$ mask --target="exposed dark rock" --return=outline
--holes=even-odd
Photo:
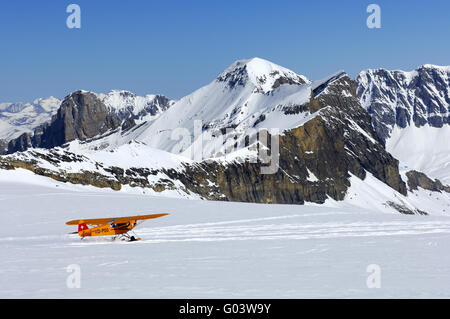
[[[366,178],[366,172],[370,172],[377,178],[402,194],[406,194],[406,186],[400,176],[398,169],[398,161],[386,151],[382,142],[372,127],[370,115],[360,104],[356,96],[354,82],[344,74],[340,74],[316,92],[312,92],[310,102],[302,107],[311,113],[319,111],[317,116],[299,127],[284,132],[279,138],[279,167],[274,174],[261,174],[261,168],[266,165],[260,162],[238,161],[224,164],[217,161],[205,161],[190,165],[186,164],[180,169],[162,169],[156,170],[136,167],[125,169],[118,167],[106,167],[100,163],[94,164],[99,171],[91,172],[86,170],[75,173],[69,173],[62,171],[51,171],[40,167],[36,160],[49,162],[56,166],[65,161],[80,161],[87,160],[68,152],[27,152],[34,160],[26,159],[12,155],[3,158],[3,166],[8,167],[22,167],[34,172],[60,181],[120,189],[121,185],[136,187],[150,188],[158,192],[170,189],[177,189],[189,194],[196,194],[206,199],[263,203],[271,203],[302,204],[306,202],[322,203],[328,198],[343,200],[350,183],[349,178],[352,174],[362,179]],[[83,115],[71,116],[74,120],[81,118],[81,124],[76,129],[69,125],[70,138],[86,138],[91,125],[98,126],[98,122],[83,122]],[[70,111],[78,112],[77,103],[68,102],[67,108],[63,115]],[[101,122],[108,123],[107,116],[100,116]],[[318,179],[310,179],[310,172]],[[93,100],[87,102],[88,106],[97,101]],[[65,123],[55,119],[54,123]],[[158,179],[148,177],[159,175]],[[64,134],[64,141],[69,138]],[[267,146],[271,147],[271,141]]]
[[[262,86],[270,81],[272,82],[271,90],[273,90],[284,84],[297,85],[301,85],[306,83],[306,79],[292,72],[285,72],[281,70],[275,70],[267,74],[261,74],[256,77],[256,92],[265,93]],[[254,60],[258,61],[261,59],[256,58],[249,61],[236,61],[235,64],[217,77],[215,81],[224,82],[229,89],[233,89],[238,86],[245,86],[249,78],[249,63]]]
[[[220,82],[226,82],[229,89],[233,89],[237,86],[244,86],[246,82],[248,79],[247,69],[247,65],[245,64],[240,67],[238,67],[231,72],[225,73],[226,74],[221,74],[216,80]]]
[[[24,151],[31,147],[32,147],[32,135],[28,133],[23,133],[23,134],[18,137],[18,138],[11,140],[8,144],[8,153],[11,153]]]
[[[282,111],[286,114],[296,114],[301,112],[316,113],[314,117],[301,126],[284,132],[279,137],[279,168],[272,174],[262,174],[262,168],[267,165],[260,162],[238,161],[225,163],[217,161],[205,161],[184,166],[178,169],[163,169],[109,167],[100,163],[89,163],[97,170],[90,171],[68,172],[57,168],[68,162],[88,161],[88,159],[60,149],[42,152],[36,150],[1,157],[0,165],[8,169],[24,168],[59,181],[119,189],[124,185],[153,189],[158,192],[166,190],[179,190],[189,194],[196,194],[206,199],[266,203],[302,204],[306,202],[323,203],[328,198],[343,200],[349,187],[351,174],[364,180],[368,172],[400,193],[406,195],[406,186],[399,174],[398,161],[385,150],[383,141],[372,126],[370,114],[361,106],[356,94],[356,84],[342,71],[313,89],[308,104],[286,106]],[[111,114],[103,103],[93,93],[78,91],[66,97],[51,122],[36,129],[34,136],[27,135],[10,142],[10,152],[17,150],[23,151],[32,146],[51,148],[62,145],[75,139],[86,141],[94,139],[101,134],[107,135],[116,130],[136,130],[134,117],[127,117],[125,122],[116,114]],[[231,88],[237,85],[244,85],[247,78],[246,65],[235,67],[232,72],[222,74],[217,80],[226,81]],[[280,74],[270,74],[276,79],[274,87],[285,83],[298,84],[296,78],[276,77]],[[406,113],[398,116],[401,122],[409,121]],[[50,163],[55,169],[49,170],[42,162]],[[267,79],[261,77],[256,80],[263,85]],[[255,125],[264,120],[264,115],[260,115]],[[270,133],[267,147],[271,147]],[[212,123],[208,123],[203,127],[210,127]]]
[[[102,134],[111,129],[117,128],[120,124],[119,120],[115,117],[110,115],[105,105],[99,100],[95,94],[88,92],[76,91],[64,99],[60,108],[50,124],[44,128],[38,147],[49,148],[62,145],[73,140],[77,139],[82,141],[100,134]]]
[[[0,157],[0,169],[10,170],[14,170],[15,169],[13,165],[7,160],[4,160],[4,159]]]
[[[409,215],[428,215],[428,213],[419,209],[412,209],[403,204],[399,204],[391,201],[388,201],[384,204],[386,205],[393,208],[399,212],[399,213]]]
[[[122,131],[126,131],[132,128],[136,125],[134,118],[130,116],[130,117],[123,122],[121,127],[122,129]]]
[[[342,71],[341,71],[332,76],[322,83],[313,89],[313,95],[314,97],[317,96],[325,90],[329,84],[338,79],[344,76],[346,76],[346,73]]]
[[[349,172],[364,180],[367,171],[402,194],[406,195],[406,186],[400,176],[398,169],[398,161],[387,152],[371,125],[369,115],[360,105],[355,96],[353,81],[343,74],[342,77],[328,83],[326,93],[323,88],[316,96],[312,97],[308,107],[313,112],[321,110],[320,115],[299,127],[284,133],[279,139],[280,146],[279,169],[275,174],[261,174],[262,163],[232,163],[225,166],[215,162],[205,162],[192,166],[186,166],[183,172],[172,170],[164,171],[171,179],[180,180],[187,189],[208,199],[216,199],[264,203],[288,203],[301,204],[306,201],[322,203],[329,197],[342,201],[349,185]],[[308,180],[308,169],[320,180],[315,182]],[[343,89],[353,95],[341,95]]]
[[[36,161],[30,161],[7,158],[0,159],[0,168],[13,169],[20,168],[30,170],[36,174],[48,177],[60,182],[68,182],[73,184],[90,185],[101,188],[110,188],[114,190],[121,190],[122,185],[114,179],[93,171],[81,170],[80,172],[70,173],[63,171],[55,171],[40,167]]]
[[[306,83],[303,79],[299,78],[293,79],[294,78],[284,77],[278,77],[280,78],[276,79],[272,87],[272,89],[278,88],[279,86],[284,84],[297,85],[305,84]],[[271,76],[273,74],[272,72]]]
[[[411,191],[418,190],[418,186],[426,190],[437,192],[445,192],[450,193],[450,186],[444,185],[437,179],[433,180],[424,174],[424,173],[413,170],[406,172],[408,186]]]
[[[371,115],[373,125],[378,135],[384,140],[389,137],[392,129],[396,126],[403,128],[410,125],[420,127],[428,124],[433,127],[439,127],[450,124],[450,68],[428,65],[424,65],[412,72],[390,71],[383,69],[369,70],[361,72],[356,78],[358,97]]]
[[[8,148],[8,153],[13,153],[19,151],[23,151],[31,147],[50,148],[63,145],[76,139],[83,141],[116,128],[120,125],[120,121],[116,116],[109,113],[105,105],[98,99],[96,95],[90,92],[77,91],[65,97],[56,115],[53,116],[51,122],[40,126],[36,128],[33,135],[29,134],[25,134],[14,140],[10,141]]]
[[[137,112],[135,109],[137,96],[133,93],[128,91],[113,91],[108,94],[113,94],[117,95],[116,98],[120,99],[122,104],[120,108],[117,109],[117,107],[111,106],[109,111],[115,115],[120,121],[124,121],[129,119],[131,117],[135,120],[140,119],[145,116],[149,115],[154,116],[160,112],[168,109],[173,101],[169,99],[163,95],[156,95],[154,98],[147,101],[145,106]]]
[[[0,139],[0,155],[3,155],[7,153],[8,151],[8,142],[6,140]]]
[[[283,106],[281,110],[282,110],[284,114],[289,115],[297,114],[308,111],[308,104],[297,104],[295,105]]]

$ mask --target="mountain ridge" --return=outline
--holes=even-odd
[[[53,144],[49,150],[35,149],[2,157],[1,167],[8,169],[26,168],[44,176],[77,184],[91,185],[119,190],[125,187],[148,189],[157,193],[171,191],[183,196],[213,200],[242,201],[259,203],[322,204],[329,200],[342,201],[350,200],[348,196],[352,181],[358,184],[373,183],[379,188],[372,202],[379,201],[380,205],[401,213],[426,214],[426,208],[413,198],[426,188],[436,196],[444,196],[448,189],[444,182],[421,175],[420,169],[415,174],[386,149],[386,139],[374,123],[376,116],[367,106],[372,104],[360,96],[369,96],[368,87],[351,78],[342,70],[318,81],[312,81],[285,68],[259,58],[234,62],[209,84],[176,101],[158,114],[154,119],[137,123],[133,117],[126,123],[100,99],[105,96],[83,91],[78,92],[73,101],[65,100],[67,110],[58,115],[60,119],[69,119],[63,127],[73,126],[70,137]],[[259,157],[262,150],[269,149],[279,145],[279,158],[271,157],[269,163]],[[124,96],[133,100],[133,95],[126,91],[113,91],[112,96]],[[264,142],[251,139],[265,131],[268,139]],[[273,166],[277,169],[268,175],[260,173],[266,166]],[[94,111],[99,121],[90,122],[91,118],[83,116]],[[413,73],[400,77],[412,84]],[[124,108],[141,109],[124,102]],[[357,194],[351,193],[352,201]],[[65,123],[61,120],[52,123]]]
[[[357,92],[362,104],[372,116],[372,122],[378,133],[383,139],[388,139],[395,126],[403,128],[412,125],[419,127],[427,124],[433,127],[439,127],[450,124],[450,67],[425,64],[412,71],[406,71],[396,70],[392,71],[382,68],[365,70],[360,72],[355,80],[357,84]]]
[[[59,106],[46,121],[21,134],[21,135],[9,141],[7,153],[13,153],[19,151],[23,151],[31,147],[42,147],[47,148],[56,146],[60,146],[75,139],[85,140],[102,134],[111,129],[115,129],[121,125],[124,129],[128,129],[141,122],[147,120],[152,120],[165,110],[172,105],[174,101],[169,99],[162,95],[154,95],[138,96],[131,92],[122,90],[113,90],[106,94],[100,94],[84,90],[78,90],[69,94],[61,101]],[[99,122],[94,131],[81,123],[87,123],[91,118]],[[91,115],[80,118],[74,114],[84,110]],[[85,96],[88,103],[81,102]],[[66,113],[65,109],[67,105],[70,110]],[[66,132],[61,136],[62,129]],[[74,102],[74,95],[76,98],[78,102]],[[58,138],[55,137],[56,133],[60,135]],[[102,116],[98,117],[99,114],[103,114]],[[70,119],[65,120],[66,116]]]

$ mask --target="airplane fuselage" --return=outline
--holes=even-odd
[[[118,235],[126,233],[133,229],[137,225],[137,221],[127,221],[129,222],[114,224],[107,224],[81,230],[78,233],[80,237],[99,236]]]

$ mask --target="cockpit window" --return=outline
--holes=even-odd
[[[113,228],[127,227],[129,225],[129,221],[128,223],[119,223],[115,224],[117,223],[112,223],[111,226]]]

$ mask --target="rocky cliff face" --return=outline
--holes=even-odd
[[[433,180],[423,173],[413,170],[407,172],[406,175],[408,180],[407,183],[410,190],[413,191],[418,190],[419,187],[423,189],[428,190],[435,192],[445,192],[450,193],[450,186],[442,184],[440,180],[437,179]]]
[[[420,127],[427,124],[433,127],[440,127],[450,124],[450,67],[443,67],[431,65],[424,65],[413,71],[409,72],[380,69],[362,71],[356,78],[356,92],[362,104],[372,116],[372,122],[380,138],[387,139],[395,126],[403,128],[410,125]]]
[[[380,70],[361,73],[355,82],[341,71],[323,80],[313,82],[282,67],[257,58],[235,62],[208,85],[175,102],[159,96],[138,97],[126,91],[114,91],[105,96],[79,90],[66,97],[57,113],[48,124],[38,127],[33,134],[24,134],[9,143],[10,151],[23,151],[0,158],[0,167],[4,169],[24,168],[59,181],[120,190],[123,186],[147,189],[156,192],[168,191],[203,199],[285,204],[324,203],[328,198],[338,201],[372,196],[358,193],[361,188],[367,193],[375,192],[373,201],[383,198],[380,204],[408,214],[425,213],[415,209],[406,196],[418,190],[446,193],[448,186],[419,172],[399,171],[399,162],[385,149],[385,142],[394,127],[428,124],[435,127],[448,125],[447,90],[446,68],[425,67],[414,72],[400,73]],[[256,156],[266,146],[272,151],[280,150],[274,172],[267,174],[261,172],[269,165]],[[257,142],[250,138],[256,131],[260,133],[268,132],[267,146]],[[189,157],[191,151],[195,152],[198,141],[204,145],[200,159]],[[173,132],[181,128],[188,138],[173,139]],[[186,143],[181,151],[173,151],[178,142]],[[29,147],[42,147],[24,151]]]
[[[8,144],[6,140],[0,139],[0,155],[3,155],[7,153],[8,148]]]
[[[218,162],[204,162],[199,165],[188,167],[182,173],[174,170],[165,173],[172,178],[179,180],[190,190],[206,198],[263,203],[283,203],[302,204],[306,201],[318,203],[322,203],[329,197],[339,201],[343,199],[350,184],[349,179],[351,173],[364,180],[367,171],[402,194],[406,194],[406,186],[399,175],[398,161],[387,152],[371,125],[370,116],[360,105],[355,92],[355,83],[343,73],[324,86],[312,92],[310,101],[304,107],[312,112],[319,112],[317,116],[300,127],[285,131],[279,138],[279,168],[275,174],[261,174],[262,163],[236,162],[224,166]]]
[[[109,113],[106,107],[94,93],[82,91],[76,91],[65,98],[57,112],[52,118],[50,122],[42,125],[36,128],[33,135],[29,134],[24,134],[18,138],[9,142],[8,149],[9,153],[26,150],[30,147],[51,148],[56,146],[60,146],[75,139],[84,140],[118,127],[121,123],[117,117]]]
[[[34,128],[32,132],[27,132],[9,141],[7,149],[9,153],[24,151],[31,147],[51,148],[56,146],[60,146],[76,139],[82,141],[101,135],[109,130],[113,130],[121,126],[123,130],[128,130],[138,123],[156,118],[160,114],[172,105],[173,101],[162,95],[147,95],[142,97],[127,91],[112,91],[107,94],[99,94],[79,90],[65,97],[57,111],[50,120]]]
[[[279,137],[279,164],[274,174],[261,174],[261,169],[267,164],[239,159],[228,161],[213,159],[192,163],[181,163],[175,167],[162,167],[158,168],[135,166],[126,168],[108,165],[90,160],[84,156],[74,154],[64,150],[55,151],[49,150],[50,154],[34,151],[16,154],[3,158],[3,166],[28,168],[35,172],[58,180],[118,189],[123,185],[153,189],[158,192],[171,189],[213,200],[241,201],[259,203],[281,203],[302,204],[306,202],[322,203],[328,198],[343,200],[350,185],[350,176],[355,175],[363,180],[368,172],[401,194],[406,194],[406,186],[399,174],[397,160],[387,153],[380,139],[372,128],[369,115],[356,98],[355,84],[345,73],[341,73],[311,88],[310,99],[294,110],[288,108],[284,111],[292,115],[301,112],[315,113],[315,116],[302,125],[285,131]],[[82,172],[71,172],[63,169],[65,162],[78,161],[90,164]],[[249,150],[256,145],[247,145]],[[53,165],[55,169],[47,169]]]
[[[35,131],[34,141],[36,146],[45,148],[49,148],[62,145],[70,141],[77,139],[82,141],[100,134],[102,134],[111,129],[115,129],[121,124],[117,117],[110,115],[106,107],[95,94],[90,92],[76,91],[65,98],[61,106],[56,115],[52,119],[51,123],[43,126],[41,130]]]
[[[7,146],[7,153],[11,153],[23,151],[27,150],[29,148],[33,147],[33,145],[32,141],[33,135],[30,133],[24,133],[17,138],[10,141],[9,142]]]

